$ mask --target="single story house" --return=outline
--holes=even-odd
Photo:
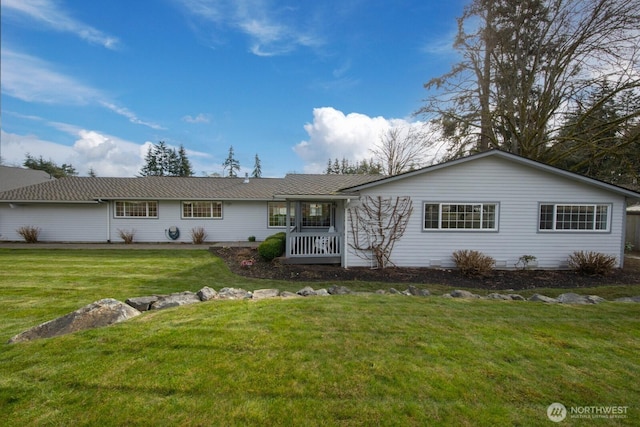
[[[40,227],[40,241],[79,242],[119,242],[119,230],[135,231],[135,242],[191,242],[190,231],[203,226],[211,242],[245,241],[252,235],[259,241],[281,230],[287,234],[286,257],[290,262],[313,263],[339,263],[345,267],[374,265],[371,254],[354,248],[357,237],[354,211],[371,199],[406,200],[411,206],[402,237],[397,240],[389,259],[395,266],[453,267],[452,252],[465,249],[476,250],[493,257],[498,268],[513,268],[522,256],[535,256],[538,268],[564,268],[569,255],[575,251],[595,251],[614,256],[621,268],[624,258],[626,208],[629,202],[640,200],[640,193],[569,172],[502,151],[492,150],[394,176],[288,174],[283,178],[211,178],[149,177],[127,178],[71,177],[20,188],[0,193],[0,241],[19,241],[22,237],[15,231],[22,226]]]

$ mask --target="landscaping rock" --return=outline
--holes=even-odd
[[[511,301],[512,299],[510,295],[508,295],[497,293],[491,293],[487,295],[487,299],[500,300],[507,300]]]
[[[613,301],[617,302],[631,302],[640,303],[640,296],[636,296],[632,297],[624,297],[618,298]]]
[[[199,297],[201,301],[208,301],[214,299],[218,297],[218,292],[213,289],[209,287],[205,286],[197,292],[197,296]]]
[[[186,292],[174,293],[169,295],[165,295],[159,296],[157,300],[151,306],[151,310],[165,309],[168,308],[202,302],[199,296],[193,292],[185,291]]]
[[[341,295],[350,294],[351,290],[344,286],[332,285],[328,290],[329,294],[334,295]]]
[[[529,301],[537,302],[552,303],[558,303],[558,300],[554,298],[549,297],[539,294],[536,293],[529,298]]]
[[[92,303],[64,316],[58,318],[41,324],[19,334],[10,339],[9,343],[23,342],[41,338],[46,338],[58,336],[83,330],[101,327],[124,321],[141,314],[141,312],[129,305],[111,298],[106,298]]]
[[[280,297],[283,298],[302,298],[302,296],[296,293],[291,292],[287,291],[284,291],[280,293]]]
[[[411,296],[430,296],[430,292],[426,289],[420,289],[412,285],[410,285],[407,290]]]
[[[375,291],[375,294],[383,295],[387,293],[386,291],[382,289],[379,289]]]
[[[309,296],[314,296],[316,295],[316,291],[312,288],[309,286],[306,287],[298,291],[297,292],[298,295],[306,297]]]
[[[316,290],[315,293],[316,296],[328,296],[332,295],[326,290],[328,289],[318,289],[320,290]]]
[[[526,301],[526,299],[522,296],[518,294],[508,294],[511,298],[512,300],[517,301]]]
[[[125,302],[127,304],[141,312],[150,310],[152,304],[158,300],[158,296],[146,296],[142,297],[136,297],[127,299]]]
[[[390,288],[389,291],[390,294],[402,294],[402,293],[394,288]]]
[[[465,290],[453,290],[455,291],[451,291],[450,295],[455,298],[480,298],[480,296],[478,295]]]
[[[243,289],[237,288],[225,288],[220,289],[218,293],[218,299],[231,300],[244,299],[248,299],[252,298],[252,294]]]
[[[589,303],[596,304],[603,303],[601,302],[606,302],[606,299],[603,298],[596,295],[590,295],[586,297]]]
[[[259,300],[269,298],[274,298],[279,296],[281,292],[277,289],[260,289],[253,292],[253,299],[255,300]]]

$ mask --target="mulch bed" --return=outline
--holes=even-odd
[[[624,270],[617,269],[607,276],[583,276],[571,271],[539,270],[494,270],[491,275],[480,278],[472,278],[466,277],[456,270],[427,268],[396,268],[374,269],[359,267],[345,269],[337,265],[296,265],[284,264],[278,260],[268,262],[261,259],[255,248],[222,247],[209,249],[213,254],[221,258],[234,273],[247,277],[289,281],[333,283],[338,282],[358,281],[392,283],[441,284],[455,287],[494,290],[518,290],[538,288],[572,288],[593,287],[605,285],[640,285],[640,259],[627,259]],[[253,265],[242,267],[242,260],[254,259]]]

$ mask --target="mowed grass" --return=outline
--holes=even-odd
[[[300,299],[252,301],[215,301],[146,313],[127,322],[105,328],[19,344],[4,344],[10,337],[30,327],[107,296],[122,300],[129,297],[213,287],[273,288],[297,290],[306,284],[245,279],[231,274],[220,260],[203,251],[140,251],[4,250],[0,250],[0,424],[11,426],[38,425],[194,425],[456,425],[551,425],[545,412],[550,403],[560,402],[567,406],[628,406],[626,418],[602,420],[566,419],[561,425],[640,425],[640,304],[613,303],[585,306],[547,305],[539,303],[425,298],[385,295],[321,297]],[[384,284],[347,283],[349,287],[363,290]],[[622,290],[603,287],[599,291],[617,294]],[[425,287],[439,292],[447,289],[436,284]],[[312,283],[314,289],[332,285]],[[385,284],[402,290],[407,285]],[[636,289],[623,287],[629,296]],[[589,288],[578,293],[599,293]]]

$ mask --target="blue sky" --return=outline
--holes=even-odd
[[[164,142],[175,147],[184,144],[197,176],[222,172],[222,164],[232,146],[244,172],[251,172],[256,153],[261,160],[263,176],[278,177],[290,172],[323,172],[329,158],[345,157],[353,161],[371,157],[370,149],[379,141],[380,134],[390,127],[421,125],[413,115],[427,94],[422,85],[431,78],[444,74],[457,59],[451,47],[458,17],[467,1],[397,0],[279,1],[259,0],[1,0],[1,156],[4,164],[21,165],[27,153],[61,163],[70,163],[84,176],[91,168],[100,176],[136,176],[150,143]]]

